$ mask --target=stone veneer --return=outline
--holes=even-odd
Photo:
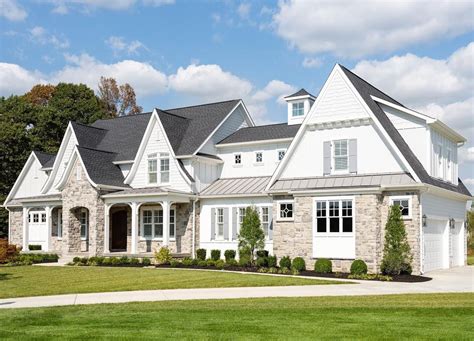
[[[407,196],[407,192],[386,192],[382,194],[367,194],[355,195],[355,250],[356,258],[364,260],[367,264],[369,272],[375,273],[380,271],[380,266],[383,254],[384,236],[385,225],[387,220],[390,203],[390,196],[401,195]],[[313,203],[314,197],[294,197],[294,221],[277,221],[278,209],[277,204],[278,200],[291,199],[288,197],[275,197],[273,207],[274,216],[273,247],[273,253],[279,257],[287,255],[291,257],[304,257],[308,268],[313,268],[315,260],[313,256]],[[420,273],[420,240],[419,193],[411,192],[412,204],[412,218],[404,221],[413,257],[413,273]],[[341,259],[332,259],[334,271],[348,272],[353,260]]]
[[[23,234],[23,207],[10,207],[9,210],[9,242],[20,247],[22,246]]]

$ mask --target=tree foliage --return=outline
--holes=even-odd
[[[385,241],[381,269],[384,274],[393,275],[398,275],[401,273],[411,273],[411,267],[412,257],[410,247],[408,243],[407,236],[404,223],[402,219],[400,207],[397,205],[390,206],[389,215],[385,229]]]
[[[468,242],[467,248],[468,246],[468,253],[469,255],[474,254],[474,208],[471,206],[470,210],[467,211],[467,230],[468,234],[467,238]]]
[[[264,245],[265,236],[264,232],[261,226],[261,222],[257,211],[255,207],[246,207],[245,213],[238,238],[239,242],[239,248],[246,248],[250,250],[251,254],[251,260],[253,264],[255,252],[257,250],[263,249],[265,244]]]
[[[142,108],[137,105],[135,92],[133,88],[127,83],[118,86],[116,79],[112,78],[101,77],[98,87],[98,95],[109,116],[112,117],[137,114],[142,112]]]

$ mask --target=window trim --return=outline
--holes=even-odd
[[[349,139],[338,139],[336,140],[332,140],[331,143],[331,174],[348,174],[349,172]],[[345,141],[346,143],[346,153],[345,157],[347,161],[346,165],[347,165],[346,169],[344,169],[336,170],[336,161],[335,163],[336,157],[335,152],[336,148],[335,147],[335,143],[340,141]],[[344,156],[338,156],[338,158],[342,158]]]
[[[283,221],[281,222],[290,221],[294,221],[295,213],[295,201],[293,200],[280,200],[278,201],[277,202],[277,217],[276,221]],[[280,214],[281,208],[281,204],[289,204],[290,202],[293,206],[292,207],[292,217],[290,218],[282,218]]]
[[[143,241],[147,240],[162,241],[164,240],[163,236],[161,237],[155,237],[155,218],[154,211],[163,211],[163,207],[160,205],[155,205],[153,206],[144,206],[140,207],[139,222],[140,236],[140,240]],[[144,236],[144,232],[143,213],[145,211],[152,211],[151,221],[151,225],[152,232],[151,236]],[[172,237],[170,233],[169,240],[174,242],[176,239],[177,218],[176,213],[176,207],[171,207],[170,212],[169,219],[171,216],[171,211],[173,211],[175,220],[174,223],[174,236]],[[170,226],[171,224],[169,220]],[[164,225],[163,230],[164,232]]]
[[[395,196],[391,196],[389,197],[390,201],[390,206],[393,206],[393,201],[396,200],[408,200],[408,205],[409,215],[407,216],[403,216],[402,214],[402,220],[411,220],[412,218],[412,207],[413,209],[412,202],[412,197],[408,195],[399,195]]]
[[[356,211],[355,196],[334,196],[332,197],[315,197],[313,201],[313,236],[316,237],[320,236],[333,237],[355,237],[356,225]],[[317,232],[317,201],[325,201],[327,205],[326,208],[327,212],[326,219],[329,219],[329,201],[339,201],[339,216],[338,214],[339,222],[339,232],[330,232],[330,226],[331,225],[327,224],[326,232]],[[343,232],[342,215],[342,201],[352,201],[352,232]]]
[[[81,220],[79,220],[80,224],[80,237],[83,241],[88,239],[89,233],[89,213],[87,209],[83,208],[82,208],[80,212],[80,214],[81,216],[84,212],[85,214],[85,236],[82,236],[81,229],[82,231],[82,224]]]
[[[62,211],[62,208],[58,208],[57,215],[57,234],[57,238],[58,240],[62,240],[63,230]]]
[[[169,184],[170,182],[170,176],[171,172],[170,171],[170,167],[171,163],[169,153],[160,153],[159,158],[159,173],[160,177],[159,180],[159,184]],[[168,177],[168,181],[164,182],[163,180],[162,182],[162,173],[167,171],[162,171],[161,169],[162,165],[162,161],[166,161],[164,160],[168,160],[168,171],[167,169]],[[157,171],[158,173],[158,169],[157,167]],[[158,182],[158,177],[157,180]]]
[[[224,211],[226,208],[222,206],[218,207],[216,207],[215,214],[215,216],[214,237],[216,241],[224,241],[225,239],[225,215]],[[222,210],[222,221],[220,224],[219,219],[220,213],[219,215],[219,210]],[[219,235],[219,225],[222,225],[222,235]]]
[[[305,115],[305,101],[295,101],[297,102],[292,102],[291,109],[291,117],[293,118],[297,118],[304,117]],[[302,109],[302,114],[296,115],[295,114],[295,105],[296,105],[300,106],[298,105],[302,104],[302,108],[297,108],[297,112],[298,111]]]
[[[238,152],[239,153],[233,153],[233,163],[232,163],[234,167],[242,167],[242,153]],[[238,164],[236,161],[236,157],[239,156],[240,156],[240,161]]]
[[[445,150],[446,174],[446,180],[450,182],[453,182],[453,178],[454,178],[452,174],[453,172],[453,160],[452,162],[453,157],[451,148],[447,147]]]
[[[277,149],[277,163],[281,162],[285,156],[286,155],[286,151],[288,150],[284,149]],[[282,158],[280,160],[279,156],[280,158],[280,152],[283,152],[284,153]]]
[[[436,173],[437,178],[443,179],[444,177],[444,173],[443,154],[443,146],[440,142],[436,145],[437,149],[436,153],[437,157],[436,163],[437,175]]]
[[[255,151],[254,154],[255,158],[254,161],[254,165],[258,165],[259,166],[264,164],[264,155],[263,151]],[[261,154],[261,161],[257,161],[257,155],[260,154]]]
[[[265,236],[265,241],[269,241],[273,239],[268,238],[270,237],[270,228],[273,218],[270,214],[270,210],[271,206],[269,205],[261,205],[263,206],[258,206],[258,210],[259,216],[261,222],[261,226],[264,232],[265,233],[265,229],[263,227],[263,209],[267,208],[267,216],[268,220],[266,223],[268,224],[267,233]],[[294,204],[293,206],[293,213],[294,211]]]
[[[158,182],[158,157],[157,153],[152,153],[147,156],[147,184],[152,185],[156,185]],[[150,163],[151,161],[155,161],[155,171],[153,172],[150,171]],[[150,175],[155,173],[156,181],[152,182],[150,179]]]

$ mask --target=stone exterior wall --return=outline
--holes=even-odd
[[[20,247],[22,246],[23,234],[23,211],[22,207],[15,207],[14,209],[12,206],[9,210],[9,239],[10,243]]]
[[[52,220],[52,228],[51,230],[52,234],[50,238],[51,238],[51,252],[61,253],[63,249],[63,244],[62,235],[58,237],[58,211],[62,208],[58,207],[55,207],[52,211],[51,222]]]

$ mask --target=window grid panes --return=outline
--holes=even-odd
[[[256,162],[259,163],[263,162],[263,154],[262,152],[258,152],[254,155],[256,155]]]
[[[284,158],[285,154],[285,151],[281,150],[283,151],[278,151],[278,161],[280,161]]]
[[[88,219],[86,211],[81,211],[80,216],[80,234],[81,238],[87,238]]]
[[[157,164],[156,153],[155,155],[149,156],[148,163],[148,182],[151,183],[157,183]]]
[[[39,221],[39,215],[37,214],[33,214],[33,221],[34,223],[38,223]]]
[[[162,209],[148,209],[142,211],[142,229],[144,238],[163,238],[164,230],[164,218]],[[175,238],[176,224],[176,214],[175,209],[170,209],[169,218],[169,238]]]
[[[169,181],[169,158],[161,158],[160,161],[160,182],[163,183],[168,183]]]
[[[393,199],[392,201],[392,205],[395,205],[399,207],[401,212],[402,217],[406,217],[410,216],[410,211],[409,199]]]
[[[59,209],[58,212],[58,218],[57,231],[57,235],[60,239],[62,236],[62,209]]]
[[[217,220],[216,218],[217,224],[217,237],[222,238],[223,238],[224,232],[224,209],[222,208],[218,208],[217,211]]]
[[[353,200],[321,200],[316,202],[316,233],[353,233]]]
[[[348,168],[348,141],[346,140],[337,140],[333,142],[334,156],[334,168],[336,171],[347,170]]]
[[[268,237],[269,221],[269,208],[267,207],[262,207],[261,210],[261,222],[262,228],[264,231],[266,237]]]
[[[234,159],[235,164],[241,164],[241,154],[235,154]]]
[[[42,223],[46,222],[46,214],[44,213],[42,214],[41,215],[41,221]]]
[[[176,223],[175,210],[170,210],[169,225],[170,234],[170,238],[175,238]]]
[[[163,211],[161,210],[154,210],[153,212],[154,218],[153,216],[154,226],[154,237],[157,238],[162,238],[163,236]]]
[[[280,203],[280,210],[279,208],[280,214],[280,218],[285,219],[292,219],[293,217],[293,203]]]
[[[304,102],[298,102],[292,104],[292,116],[295,117],[303,116],[304,114]]]

